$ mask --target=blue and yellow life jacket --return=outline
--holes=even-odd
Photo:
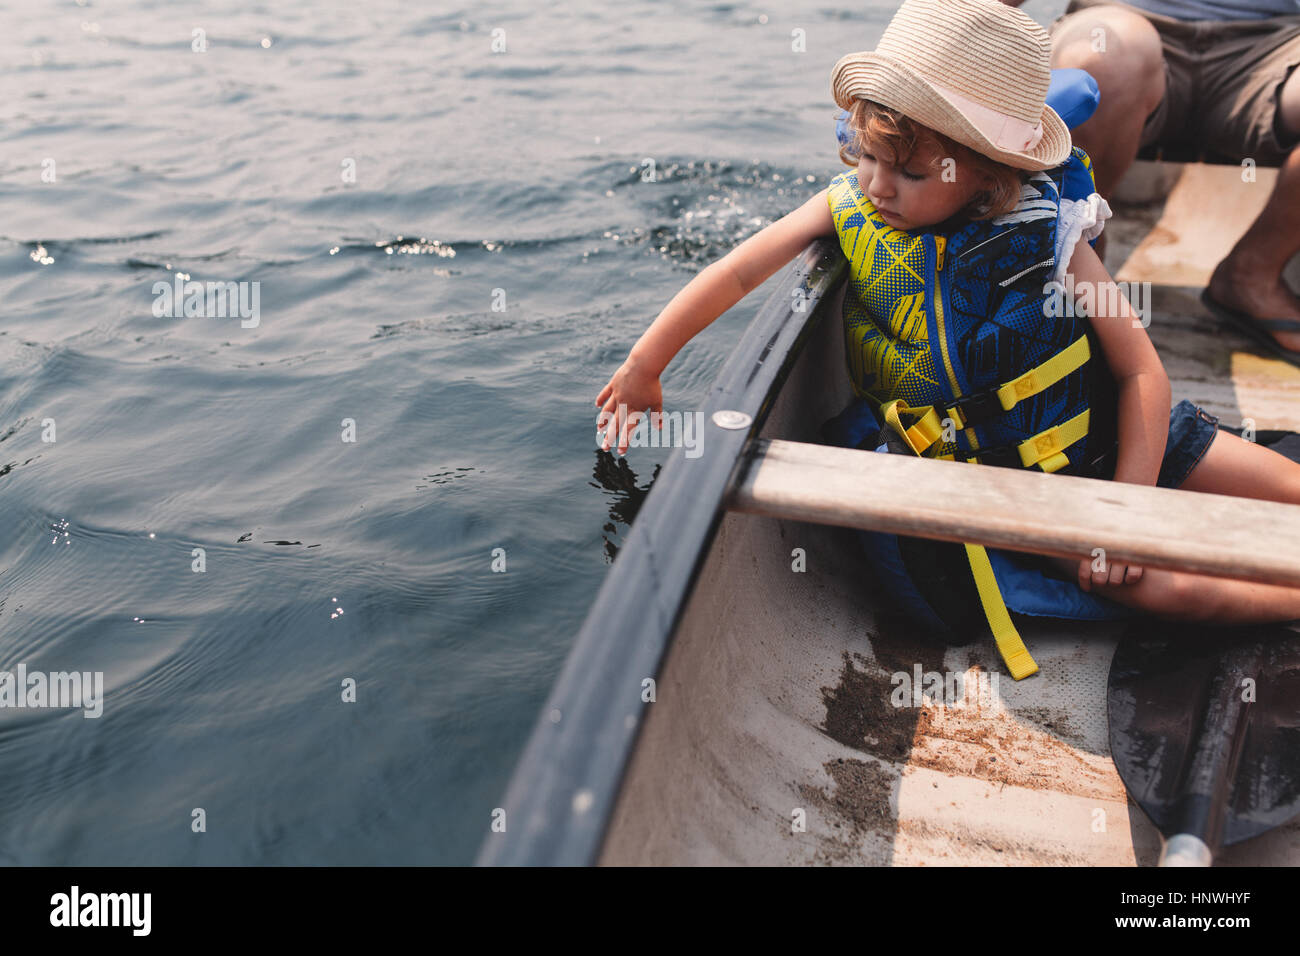
[[[1056,235],[1061,199],[1084,199],[1096,190],[1088,156],[1076,146],[1066,164],[1028,176],[1019,204],[1010,213],[991,220],[963,220],[925,232],[904,232],[888,225],[861,191],[855,170],[834,178],[827,197],[837,234],[851,269],[843,319],[848,370],[855,393],[918,455],[1109,478],[1115,455],[1115,385],[1086,316],[1049,306],[1046,286],[1056,271]],[[1037,669],[1010,620],[986,551],[966,544],[963,563],[974,582],[979,606],[1014,677],[1026,676]],[[946,591],[953,589],[951,545],[933,544],[927,555],[947,555]]]
[[[1069,163],[1029,178],[1015,211],[994,220],[971,220],[948,232],[905,233],[886,224],[859,188],[856,171],[832,179],[829,201],[837,234],[850,266],[850,295],[846,296],[844,316],[846,354],[855,394],[872,397],[883,409],[896,400],[917,454],[1078,474],[1113,445],[1113,433],[1089,440],[1092,401],[1113,399],[1113,384],[1103,361],[1090,361],[1098,349],[1087,317],[1066,309],[1048,309],[1044,287],[1056,270],[1055,242],[1060,198],[1083,198],[1095,191],[1086,154],[1076,147]]]

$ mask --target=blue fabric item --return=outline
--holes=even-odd
[[[847,124],[848,115],[847,111],[841,110],[837,116],[835,129],[837,141],[840,147],[845,147],[851,145],[851,139]],[[857,155],[854,153],[850,150],[850,155]]]
[[[985,548],[1006,607],[1018,614],[1076,620],[1112,620],[1133,617],[1136,613],[1133,609],[1081,589],[1076,582],[1057,577],[1036,566],[1036,556],[990,548]]]
[[[1171,411],[1171,420],[1166,449],[1157,483],[1159,487],[1178,488],[1205,454],[1218,431],[1218,419],[1184,398]]]
[[[931,633],[942,634],[948,630],[933,608],[916,587],[904,565],[897,535],[879,532],[857,531],[858,540],[882,588],[909,616],[913,623]],[[842,447],[857,448],[871,447],[882,428],[869,399],[858,398],[836,416],[822,425],[823,439],[829,444]],[[881,453],[889,453],[886,444],[871,449]]]
[[[1075,68],[1052,69],[1046,102],[1061,118],[1069,128],[1073,129],[1089,119],[1098,107],[1100,97],[1099,88],[1094,78],[1086,70]]]
[[[891,599],[908,614],[913,624],[931,634],[944,635],[949,631],[934,609],[916,587],[903,562],[897,535],[878,532],[857,531],[859,542]]]
[[[1073,128],[1087,120],[1097,108],[1099,101],[1099,89],[1096,82],[1087,71],[1075,68],[1052,69],[1046,102],[1062,119],[1068,127]],[[840,146],[850,146],[851,139],[847,124],[848,112],[841,109],[836,121],[836,138]]]
[[[834,446],[850,448],[862,448],[864,442],[875,438],[881,430],[882,426],[875,413],[873,403],[865,398],[855,398],[848,406],[822,426],[822,434],[826,443]]]
[[[1071,156],[1063,165],[1064,177],[1062,195],[1068,198],[1086,198],[1096,191],[1091,172],[1089,166],[1085,165],[1076,152],[1072,150]],[[1089,243],[1095,246],[1097,236]]]

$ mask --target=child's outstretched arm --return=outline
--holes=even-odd
[[[1081,238],[1068,265],[1077,293],[1091,286],[1093,307],[1091,322],[1118,387],[1118,460],[1113,480],[1155,486],[1160,471],[1168,435],[1171,400],[1171,388],[1167,374],[1141,320],[1126,298],[1112,287],[1114,281],[1088,242]],[[1079,566],[1079,584],[1088,591],[1092,584],[1134,582],[1141,577],[1141,567],[1110,564],[1105,573],[1092,571],[1092,559],[1083,559]]]
[[[626,452],[629,433],[646,410],[662,413],[662,393],[659,377],[671,360],[688,341],[793,258],[815,238],[832,234],[834,229],[825,189],[797,209],[750,237],[725,256],[704,268],[674,297],[634,345],[627,358],[598,395],[595,404],[602,407],[597,428],[604,431],[603,448],[607,450],[616,439],[619,453]]]

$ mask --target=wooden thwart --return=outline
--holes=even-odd
[[[1094,549],[1103,548],[1107,560],[1275,584],[1300,586],[1300,505],[1154,487],[778,440],[757,440],[750,447],[745,475],[726,503],[731,510],[767,516],[1070,557],[1091,556]]]

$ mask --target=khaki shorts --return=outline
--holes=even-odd
[[[1164,98],[1145,123],[1140,144],[1210,152],[1233,162],[1249,157],[1261,165],[1276,165],[1299,143],[1300,137],[1282,140],[1277,124],[1279,91],[1292,70],[1300,64],[1300,15],[1237,21],[1183,21],[1161,16],[1122,3],[1113,4],[1142,15],[1155,26],[1161,37],[1167,86]],[[1111,0],[1071,0],[1064,14],[1052,24],[1053,33],[1067,15],[1086,8],[1106,4]]]

